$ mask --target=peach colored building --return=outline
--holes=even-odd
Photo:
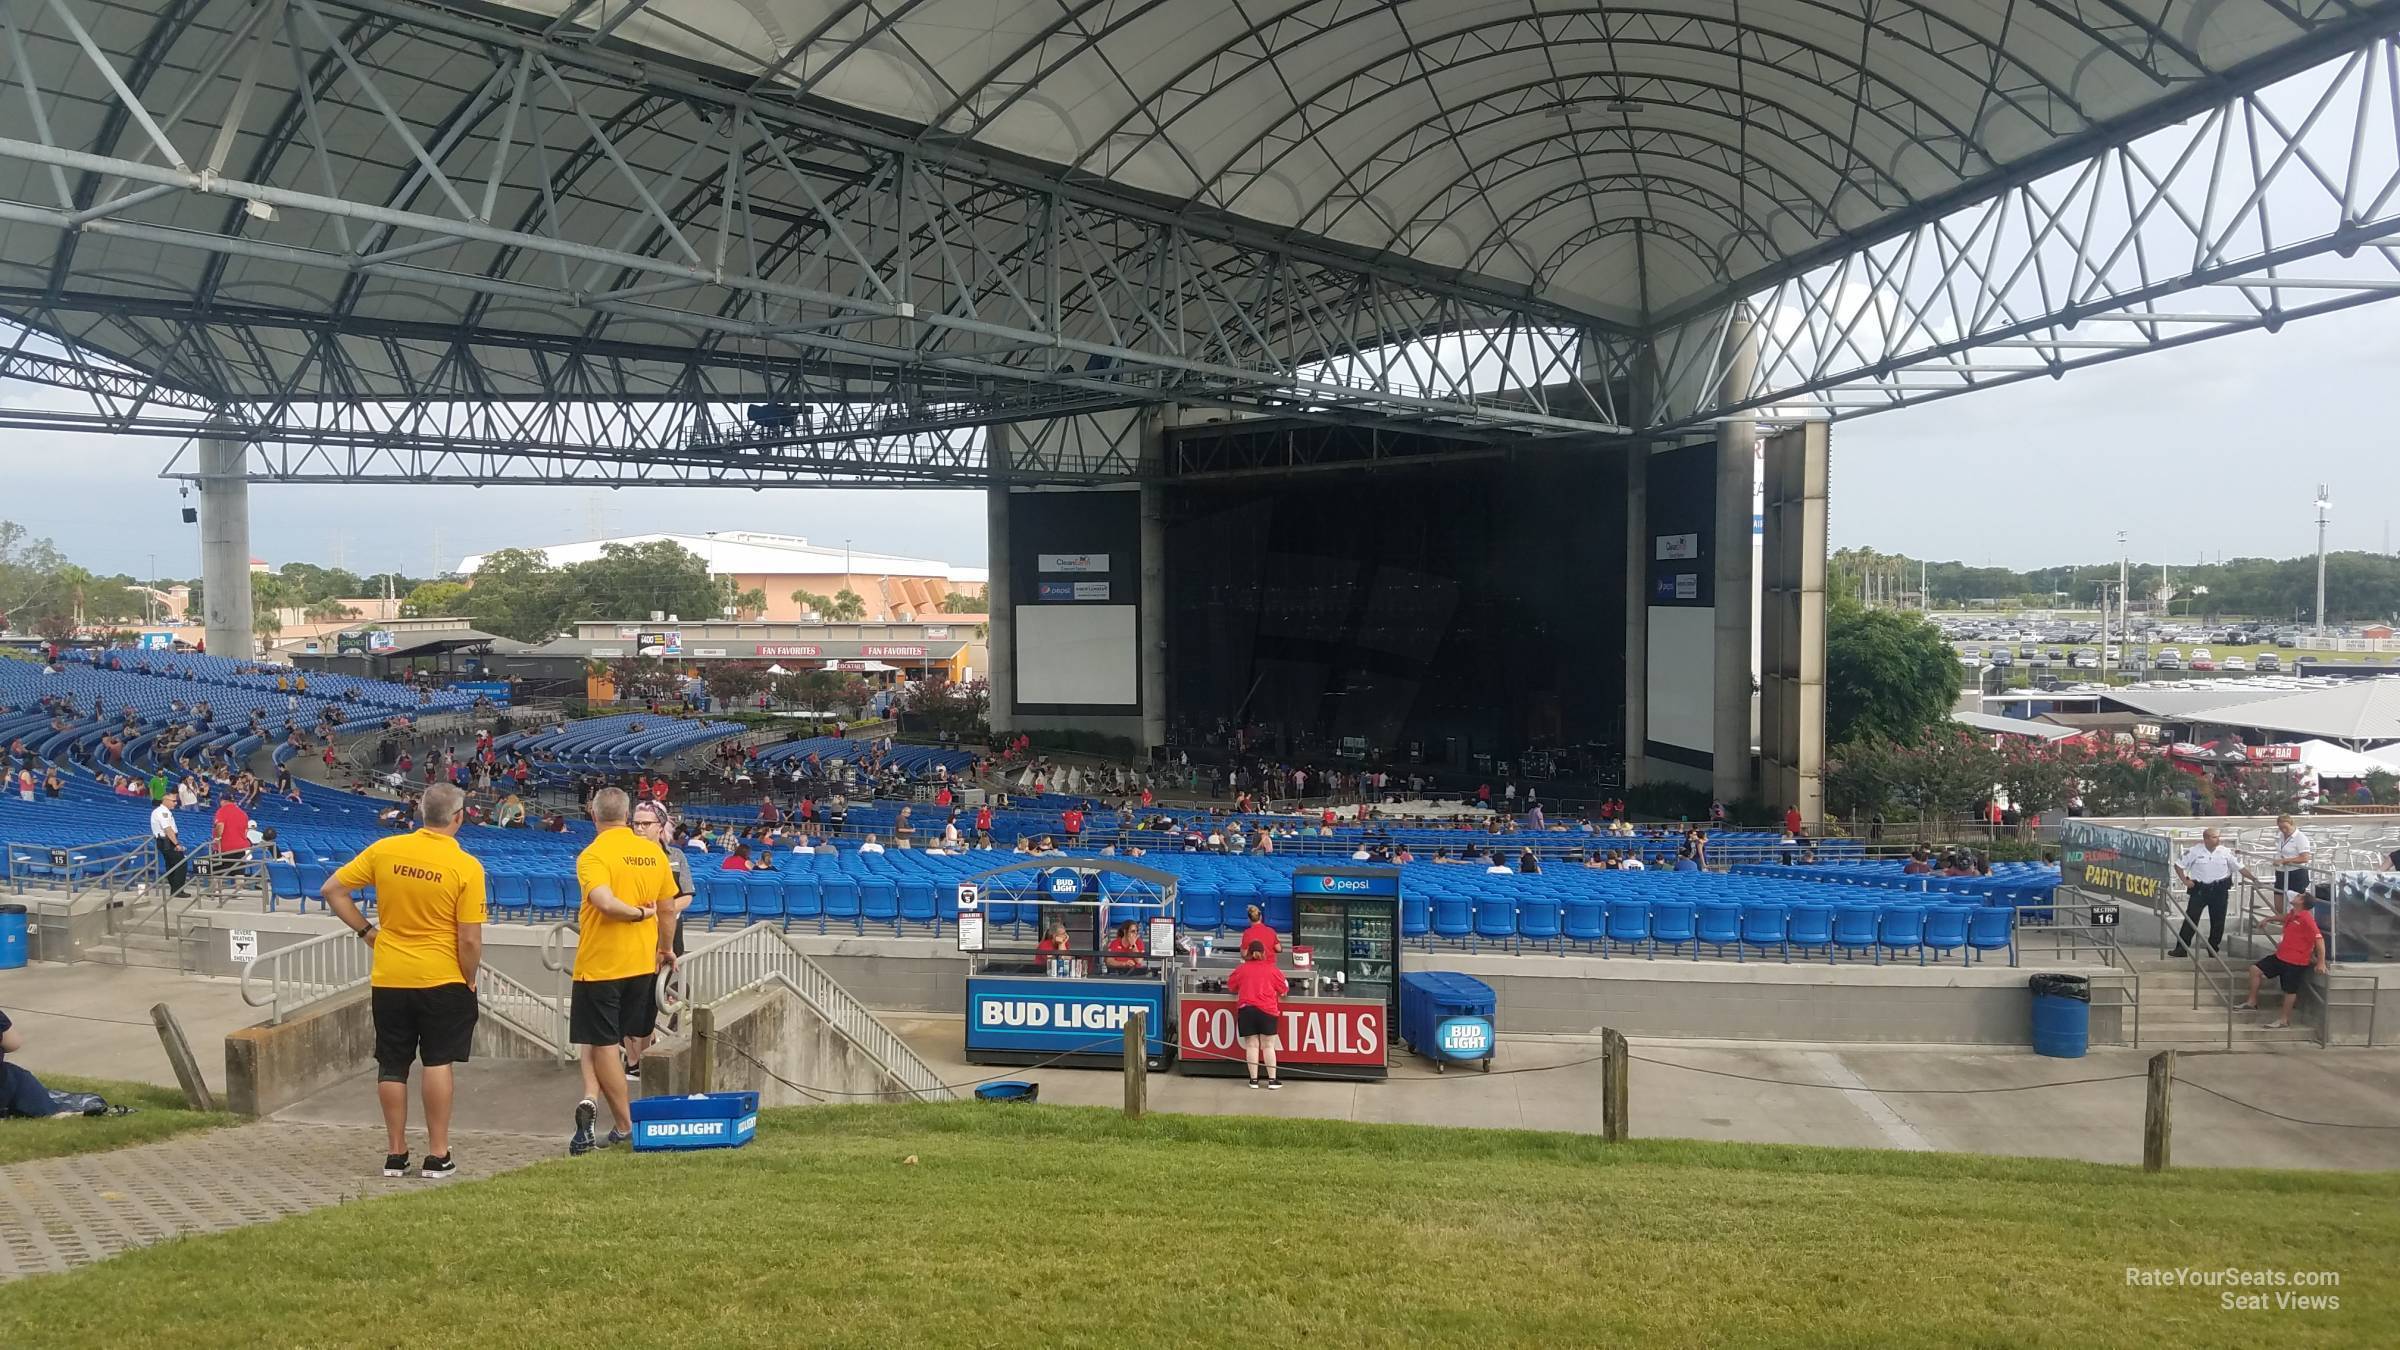
[[[944,598],[956,594],[981,600],[989,578],[985,568],[813,543],[802,537],[749,531],[724,531],[701,534],[654,533],[538,548],[554,566],[566,566],[599,558],[606,543],[637,544],[669,539],[707,561],[712,574],[731,578],[738,590],[763,590],[768,608],[752,618],[767,622],[799,622],[812,617],[791,597],[796,590],[831,597],[848,588],[864,601],[864,621],[902,623],[945,618]],[[482,564],[482,554],[463,559],[458,573],[468,577]],[[682,619],[695,622],[720,616],[684,615]]]

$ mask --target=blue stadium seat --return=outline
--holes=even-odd
[[[902,922],[928,926],[938,934],[941,922],[938,910],[934,882],[923,878],[909,878],[898,882],[898,901],[899,917]]]
[[[858,883],[861,907],[861,922],[890,923],[896,936],[901,932],[898,892],[896,883],[890,876],[869,876],[860,878]]]
[[[1822,950],[1832,960],[1834,909],[1830,904],[1819,902],[1802,902],[1790,905],[1788,939],[1789,945],[1806,953]]]
[[[520,872],[487,872],[487,899],[489,907],[495,914],[529,916],[532,910],[529,878]]]
[[[1266,924],[1280,933],[1288,935],[1295,931],[1295,916],[1293,899],[1286,884],[1263,888],[1259,901],[1264,912]]]
[[[1879,906],[1863,903],[1846,903],[1835,906],[1833,936],[1835,947],[1854,956],[1861,951],[1873,953],[1879,964],[1878,934]]]
[[[530,901],[535,914],[544,921],[563,921],[576,911],[581,901],[579,885],[572,879],[550,871],[533,875],[529,879]]]
[[[1970,917],[1977,907],[1958,904],[1930,904],[1926,907],[1922,935],[1923,946],[1938,961],[1946,952],[1962,952],[1966,945]]]
[[[1604,902],[1604,938],[1601,951],[1605,958],[1611,948],[1638,949],[1649,947],[1654,959],[1655,950],[1652,944],[1651,906],[1646,899],[1628,896],[1612,896]]]
[[[1588,946],[1600,946],[1605,954],[1606,931],[1603,918],[1604,906],[1598,899],[1578,896],[1567,899],[1563,905],[1562,928],[1565,941],[1578,949]]]
[[[2013,920],[2016,912],[2011,908],[1998,906],[1982,906],[1975,909],[1968,919],[1967,945],[1971,954],[1980,959],[1980,954],[1993,951],[2008,950],[2012,967],[2017,962],[2013,944]]]
[[[815,872],[795,872],[784,874],[783,891],[786,925],[815,923],[823,931],[824,906],[822,893],[823,882]]]
[[[1513,944],[1516,934],[1516,905],[1514,899],[1505,894],[1487,894],[1477,895],[1473,902],[1473,935],[1476,940],[1475,948],[1479,950],[1481,939],[1508,940]]]
[[[1739,959],[1742,934],[1742,906],[1737,902],[1726,900],[1706,900],[1698,902],[1696,942],[1714,948],[1720,955],[1730,948]]]
[[[824,920],[828,922],[847,921],[855,932],[863,935],[864,925],[859,882],[850,876],[826,876],[820,883]]]
[[[1785,961],[1789,961],[1788,927],[1789,915],[1788,905],[1778,902],[1756,901],[1741,905],[1741,935],[1743,947],[1779,951]]]
[[[1214,933],[1222,927],[1223,920],[1221,894],[1214,884],[1195,880],[1180,883],[1177,888],[1178,921],[1180,926],[1198,933]]]
[[[1467,939],[1474,934],[1474,908],[1463,895],[1438,895],[1433,900],[1431,916],[1431,929],[1435,936],[1455,940]]]
[[[1697,919],[1697,907],[1694,902],[1685,900],[1659,899],[1648,906],[1650,928],[1651,956],[1655,957],[1658,947],[1662,945],[1675,952],[1688,944],[1692,947],[1693,959],[1697,960],[1699,955]]]
[[[1401,940],[1425,937],[1431,930],[1431,899],[1419,892],[1404,892],[1400,906]]]
[[[1882,909],[1878,926],[1878,944],[1886,952],[1916,951],[1922,965],[1925,959],[1923,943],[1926,913],[1923,905],[1889,905]]]
[[[743,915],[746,923],[773,923],[787,927],[785,884],[781,873],[734,873],[722,874],[729,890],[738,889],[743,901]]]
[[[1518,903],[1516,918],[1516,935],[1520,945],[1529,941],[1539,944],[1546,950],[1555,950],[1561,931],[1562,920],[1560,902],[1554,898],[1528,896]]]
[[[305,895],[297,865],[271,861],[267,866],[268,886],[267,910],[273,911],[279,899],[299,899],[304,911],[305,907]]]

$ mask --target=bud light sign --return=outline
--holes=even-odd
[[[1055,869],[1048,874],[1045,883],[1045,888],[1052,897],[1064,900],[1073,900],[1079,898],[1084,890],[1081,874],[1069,869]]]
[[[1435,1030],[1435,1045],[1442,1057],[1450,1059],[1478,1059],[1490,1056],[1494,1050],[1495,1033],[1491,1023],[1484,1018],[1471,1016],[1447,1019],[1438,1024]]]
[[[1058,1054],[1077,1053],[1117,1057],[1120,1053],[1123,1030],[1137,1011],[1146,1015],[1145,1033],[1152,1055],[1163,1055],[1167,1042],[1163,985],[1142,983],[975,977],[968,980],[966,1045],[971,1057],[977,1052]]]
[[[633,1127],[632,1144],[637,1152],[738,1147],[752,1140],[757,1129],[759,1093],[740,1091],[637,1099],[630,1106]]]

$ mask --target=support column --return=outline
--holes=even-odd
[[[987,458],[995,480],[987,490],[987,597],[989,668],[986,675],[989,694],[988,726],[997,734],[1014,731],[1015,663],[1008,471],[1011,459],[1013,429],[1007,424],[986,427]]]
[[[1762,794],[1770,807],[1795,807],[1812,826],[1821,819],[1824,746],[1825,604],[1829,430],[1824,422],[1808,422],[1780,433],[1765,448],[1765,565],[1761,663],[1761,732]]]
[[[1719,423],[1714,573],[1712,796],[1727,803],[1751,795],[1750,754],[1752,732],[1753,494],[1755,463],[1755,423],[1745,419]],[[1756,358],[1747,316],[1738,309],[1728,326],[1721,400],[1729,405],[1747,399],[1753,382]]]
[[[1143,749],[1153,753],[1162,752],[1166,741],[1167,648],[1165,490],[1162,484],[1147,480],[1140,486],[1140,583],[1139,614],[1141,717]]]
[[[1624,661],[1625,676],[1623,782],[1628,788],[1647,782],[1645,749],[1648,739],[1647,687],[1650,586],[1648,575],[1652,549],[1647,507],[1648,443],[1637,440],[1627,446],[1625,491],[1627,526]]]
[[[203,630],[207,653],[247,661],[256,655],[250,568],[251,551],[245,445],[236,439],[202,439],[197,442],[200,493],[201,567],[204,595]]]

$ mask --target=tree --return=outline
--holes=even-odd
[[[453,617],[467,612],[470,589],[466,584],[438,580],[426,582],[409,591],[401,603],[400,616],[406,618]]]
[[[1838,746],[1862,737],[1877,736],[1900,745],[1914,742],[1929,729],[1946,724],[1963,684],[1959,660],[1936,628],[1915,614],[1886,610],[1868,610],[1854,603],[1838,602],[1828,608],[1826,655],[1827,743]]]
[[[657,657],[632,657],[618,660],[611,668],[613,682],[620,698],[641,701],[672,698],[682,692],[685,681],[679,669],[665,660]]]
[[[1914,808],[1919,820],[1948,820],[1969,816],[1991,797],[1999,772],[1998,757],[1977,734],[1963,728],[1925,729],[1916,741],[1907,746],[1895,767],[1894,780],[1899,798]]]
[[[0,520],[0,619],[19,629],[38,631],[44,618],[65,617],[71,621],[72,609],[67,583],[61,574],[67,563],[48,538],[36,538],[14,521]]]
[[[847,720],[855,721],[860,719],[873,698],[874,689],[866,680],[854,673],[838,676],[839,682],[832,692],[831,703],[843,711]]]
[[[1830,806],[1853,819],[1868,818],[1887,812],[1896,798],[1900,751],[1888,741],[1872,735],[1857,738],[1837,747],[1829,754],[1825,772],[1825,787]]]
[[[644,620],[653,612],[695,622],[717,618],[730,601],[718,578],[711,575],[705,560],[670,540],[652,540],[642,544],[604,544],[601,557],[566,568],[561,625],[578,620]]]
[[[2006,737],[1997,754],[1997,783],[2010,805],[2028,820],[2037,815],[2064,810],[2091,764],[2092,754],[2078,741],[2047,744],[2022,737]]]
[[[968,593],[954,590],[945,594],[942,598],[940,609],[944,614],[981,614],[987,611],[989,603],[988,596],[983,593]]]
[[[320,599],[309,605],[304,612],[304,617],[313,622],[325,623],[338,622],[359,616],[360,611],[344,604],[338,599],[329,596]]]
[[[865,617],[866,609],[864,599],[846,586],[829,598],[804,590],[794,590],[790,598],[826,622],[839,623],[858,622]]]
[[[763,613],[767,605],[767,598],[764,588],[738,589],[732,577],[721,577],[717,578],[723,593],[723,608],[732,610],[737,619],[752,619]]]
[[[768,687],[769,679],[761,663],[720,661],[706,664],[701,669],[701,681],[708,695],[720,705],[731,707],[752,698]]]
[[[486,555],[472,582],[473,609],[479,626],[494,634],[528,642],[541,642],[562,634],[575,607],[568,578],[561,570],[551,567],[541,551],[505,548]]]
[[[907,692],[902,706],[914,732],[958,733],[963,736],[973,735],[983,726],[989,706],[989,686],[981,679],[960,683],[936,676],[921,682]]]

